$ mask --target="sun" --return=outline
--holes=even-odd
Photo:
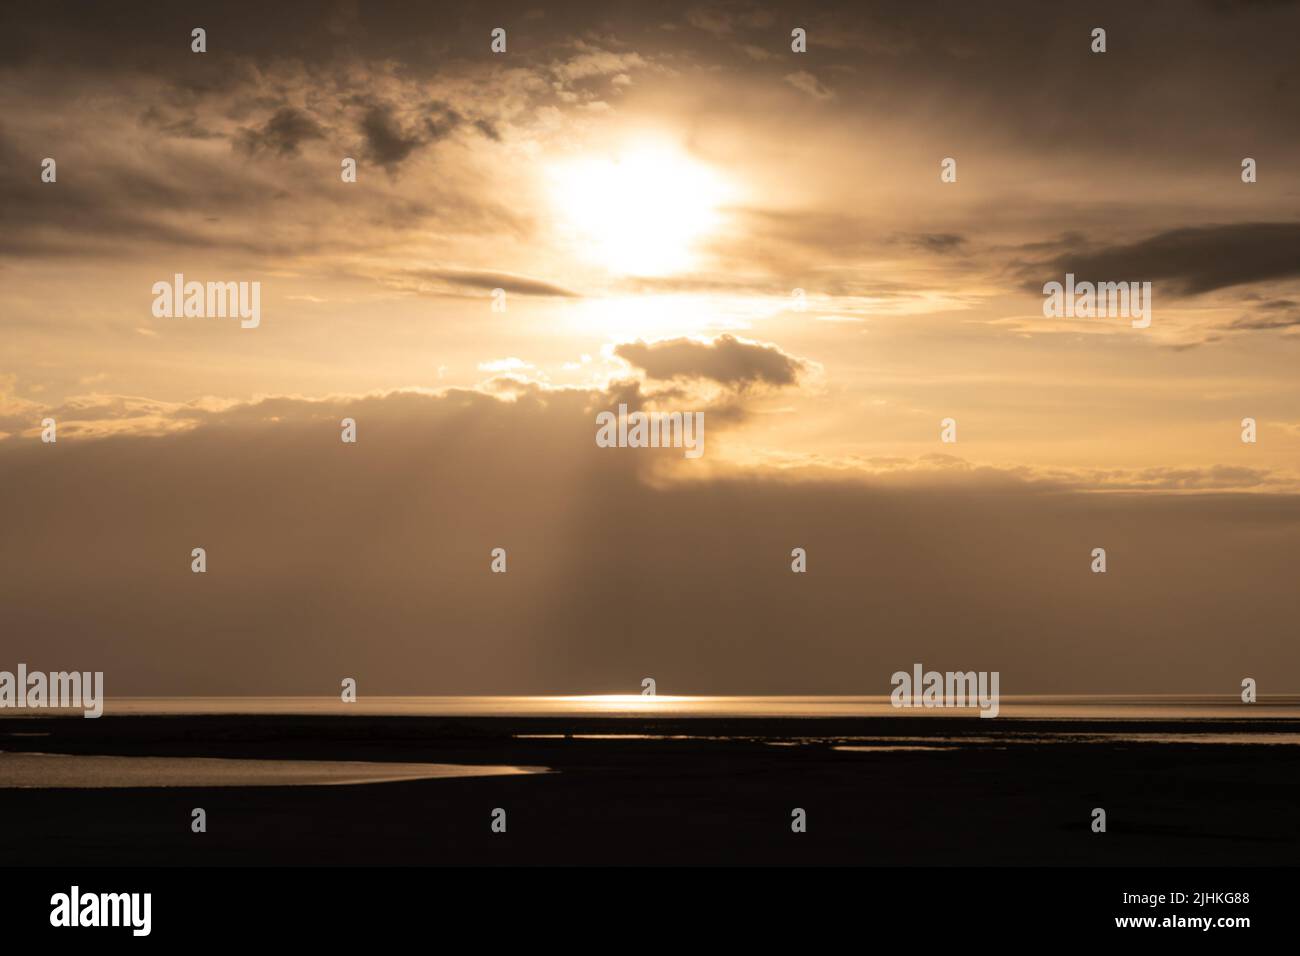
[[[549,171],[549,184],[560,230],[576,255],[615,274],[654,277],[689,271],[697,262],[700,242],[723,225],[721,207],[731,193],[725,181],[713,170],[671,145],[642,143],[604,156],[576,159],[554,165]]]

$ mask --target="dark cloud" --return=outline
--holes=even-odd
[[[1061,254],[1049,260],[1018,264],[1019,271],[1026,277],[1025,288],[1040,292],[1042,283],[1072,272],[1078,281],[1150,281],[1158,284],[1159,291],[1195,295],[1244,284],[1300,277],[1300,222],[1254,222],[1169,230],[1136,242],[1109,246],[1091,247]]]
[[[570,298],[579,298],[578,293],[546,281],[508,273],[461,270],[444,270],[429,269],[408,271],[402,275],[421,281],[431,281],[460,289],[489,290],[500,288],[509,293],[522,295]]]
[[[1300,326],[1300,303],[1290,299],[1264,300],[1260,295],[1248,294],[1243,299],[1254,304],[1252,312],[1241,316],[1223,328],[1230,330],[1243,331],[1267,331]]]
[[[325,132],[321,125],[302,110],[287,106],[281,108],[259,128],[243,128],[236,139],[237,146],[251,155],[264,151],[283,157],[296,156],[301,144],[307,140],[324,138]]]
[[[472,119],[460,110],[445,102],[435,101],[428,104],[413,118],[404,121],[395,105],[387,102],[363,99],[365,109],[359,124],[371,159],[392,172],[420,149],[450,136],[458,130],[466,127],[477,131],[490,140],[499,141],[500,135],[492,119],[480,116]]]
[[[441,139],[450,134],[464,123],[465,119],[460,112],[443,102],[436,102],[428,106],[425,118],[425,127],[431,140]]]
[[[676,378],[708,379],[730,387],[746,387],[758,384],[784,386],[795,384],[806,363],[785,353],[777,346],[745,341],[727,333],[709,342],[686,338],[649,342],[640,341],[618,345],[613,352],[616,356],[643,370],[652,379],[668,380]]]
[[[368,107],[361,121],[360,128],[365,138],[369,157],[391,172],[417,149],[430,140],[426,131],[422,131],[417,128],[404,128],[396,117],[393,105],[380,103]]]
[[[437,213],[444,231],[524,234],[528,224],[507,204],[433,181],[413,195],[321,189],[266,162],[251,170],[243,163],[233,163],[209,140],[228,139],[241,152],[283,158],[294,156],[304,142],[330,135],[328,128],[309,113],[289,107],[275,109],[268,119],[226,132],[212,129],[183,107],[154,104],[138,113],[123,112],[148,140],[147,145],[115,142],[120,148],[101,148],[93,138],[73,137],[56,141],[7,124],[0,126],[0,258],[123,257],[150,248],[225,251],[257,257],[259,269],[269,260],[302,259],[326,251],[366,254],[409,239]],[[53,155],[59,165],[57,183],[40,182],[40,158]],[[446,110],[428,114],[433,123],[446,122]],[[337,181],[337,159],[325,174]],[[356,103],[345,103],[344,111],[356,111]]]
[[[963,236],[951,233],[919,233],[902,237],[903,241],[915,247],[928,252],[942,253],[958,251],[965,246],[966,240]]]
[[[175,112],[153,104],[146,108],[140,117],[141,124],[146,127],[156,129],[168,136],[200,140],[220,138],[221,133],[202,126],[194,114],[175,114]]]
[[[94,147],[71,143],[56,151],[58,182],[45,184],[36,176],[17,174],[33,167],[30,150],[0,130],[0,168],[9,172],[0,174],[0,256],[24,258],[87,256],[120,256],[127,245],[202,248],[221,246],[261,255],[303,254],[319,247],[315,240],[291,241],[244,229],[225,236],[211,229],[206,213],[263,209],[270,199],[260,184],[215,157],[187,156],[183,162],[160,149],[142,154],[148,161],[129,166],[118,159],[95,155]]]
[[[632,692],[651,674],[663,693],[887,694],[889,673],[919,660],[1001,671],[1003,692],[1222,692],[1225,674],[1297,672],[1300,654],[1293,630],[1295,556],[1300,548],[1300,497],[1285,495],[1088,495],[1031,488],[1004,475],[996,484],[970,470],[928,489],[911,478],[888,487],[835,475],[801,478],[744,472],[679,482],[646,479],[651,467],[691,468],[677,450],[597,448],[594,413],[638,396],[630,383],[617,392],[520,388],[509,401],[466,390],[305,400],[280,398],[197,415],[199,426],[181,434],[42,443],[31,437],[0,442],[0,628],[12,657],[36,669],[103,669],[111,694],[324,694],[352,675],[369,694]],[[1090,549],[1107,547],[1111,574],[1089,573]],[[704,464],[728,436],[707,421]],[[1242,607],[1250,609],[1252,641],[1223,641],[1240,626]],[[790,574],[790,550],[807,548],[809,574]],[[358,444],[339,443],[340,418],[357,419]],[[1153,484],[1186,487],[1195,474],[1150,475]],[[507,549],[509,574],[488,572],[494,547]],[[207,575],[189,571],[193,547],[207,548]],[[1088,647],[1062,667],[1061,648]]]
[[[1229,329],[1244,331],[1262,331],[1282,329],[1300,326],[1300,311],[1285,313],[1270,313],[1246,315],[1240,317],[1225,327]]]

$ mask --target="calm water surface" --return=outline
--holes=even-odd
[[[345,704],[336,697],[305,697],[107,698],[105,714],[199,715],[214,714],[417,716],[574,716],[831,717],[926,717],[979,716],[976,708],[894,708],[886,696],[694,696],[589,695],[585,696],[410,696],[362,697],[357,703]],[[1263,697],[1255,704],[1243,704],[1237,695],[1099,696],[1001,696],[998,720],[1013,718],[1072,720],[1300,719],[1300,695]],[[48,717],[60,711],[8,711],[0,715],[22,713]],[[78,717],[80,712],[61,712]]]

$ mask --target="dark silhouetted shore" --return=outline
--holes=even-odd
[[[1300,846],[1300,747],[1277,743],[1190,743],[1198,733],[1217,741],[1296,734],[1296,723],[1281,721],[1073,722],[933,718],[791,718],[110,716],[99,719],[0,718],[0,751],[289,760],[367,761],[544,767],[552,773],[327,786],[112,789],[0,789],[0,852],[11,865],[254,864],[534,864],[811,863],[917,865],[1223,865],[1290,864]],[[206,810],[207,833],[191,833],[191,810]],[[807,811],[807,833],[791,832],[792,809]],[[1107,833],[1090,831],[1095,807],[1106,809]],[[491,832],[493,808],[506,810],[506,833]],[[1150,742],[1149,737],[1171,734],[1182,742]]]

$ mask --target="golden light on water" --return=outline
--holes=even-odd
[[[586,710],[604,712],[638,712],[648,709],[656,709],[685,711],[691,709],[692,705],[698,706],[702,701],[710,701],[715,699],[688,696],[627,694],[596,694],[553,697],[547,699],[569,705],[578,710]]]

